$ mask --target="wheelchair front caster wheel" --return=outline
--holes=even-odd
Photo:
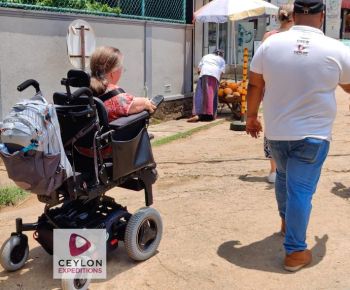
[[[61,284],[62,290],[87,290],[91,281],[91,279],[90,278],[84,279],[76,278],[78,279],[63,279],[61,280]]]
[[[81,273],[77,273],[72,275],[67,274],[63,274],[61,281],[61,286],[62,290],[87,290],[89,287],[91,280],[91,274],[87,273],[83,274]],[[84,265],[88,259],[88,257],[80,257],[81,261],[85,261]]]
[[[125,247],[130,258],[137,261],[143,261],[149,258],[154,255],[160,243],[161,238],[163,229],[162,222],[160,215],[155,209],[149,207],[145,207],[140,209],[133,215],[132,215],[127,224],[126,228],[124,241]]]
[[[29,251],[28,243],[28,239],[26,235],[22,234],[12,234],[11,237],[4,242],[0,250],[0,262],[3,268],[9,271],[15,271],[23,267],[28,257]]]

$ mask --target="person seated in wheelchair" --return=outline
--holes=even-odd
[[[121,77],[123,70],[123,56],[119,49],[107,46],[101,46],[96,49],[92,55],[90,60],[91,78],[90,87],[96,97],[100,98],[104,102],[108,115],[108,120],[110,122],[120,117],[138,113],[145,110],[152,114],[156,108],[156,107],[148,98],[136,97],[126,92],[117,85]]]
[[[123,56],[121,52],[118,48],[107,46],[100,46],[93,53],[90,60],[90,88],[93,93],[93,95],[102,101],[107,112],[108,121],[109,123],[121,117],[125,117],[130,115],[139,113],[143,111],[147,111],[151,114],[155,111],[156,107],[148,98],[138,97],[128,93],[118,86],[118,83],[122,75],[123,69]],[[80,154],[89,157],[93,157],[93,150],[79,146],[75,146]],[[104,160],[112,157],[112,148],[108,145],[101,150],[101,153]]]

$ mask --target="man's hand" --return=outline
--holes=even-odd
[[[258,138],[260,136],[260,132],[262,132],[262,126],[260,121],[257,116],[250,116],[252,117],[247,117],[246,124],[246,133],[250,135],[254,138]]]
[[[262,74],[255,73],[252,71],[250,71],[249,76],[249,81],[247,97],[247,109],[246,132],[255,138],[259,137],[259,133],[262,132],[262,127],[261,123],[258,118],[259,107],[261,102],[264,86],[265,85],[264,80]]]

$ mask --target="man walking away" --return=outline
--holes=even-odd
[[[263,103],[264,110],[265,134],[271,149],[272,156],[277,165],[277,174],[275,186],[275,190],[279,213],[282,220],[282,232],[285,228],[285,237],[284,246],[286,253],[284,261],[284,268],[289,271],[296,271],[312,261],[312,252],[307,249],[306,238],[306,233],[312,205],[311,201],[319,180],[323,163],[328,153],[332,128],[336,113],[335,90],[338,84],[350,94],[350,50],[338,41],[325,36],[320,29],[324,18],[324,5],[322,0],[295,0],[293,15],[295,25],[288,31],[279,33],[267,39],[259,48],[254,56],[251,64],[247,99],[248,103],[246,133],[256,138],[263,129],[257,117],[263,89],[265,87]]]

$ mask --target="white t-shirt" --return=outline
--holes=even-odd
[[[330,140],[333,122],[336,115],[336,109],[335,90],[338,84],[350,84],[350,49],[337,40],[325,36],[321,30],[307,26],[294,26],[288,31],[279,33],[271,36],[259,47],[252,60],[250,70],[258,74],[262,74],[265,81],[265,92],[263,100],[263,112],[265,124],[265,136],[271,140],[299,140],[308,137],[312,137]]]
[[[200,77],[204,76],[202,75],[207,75],[215,77],[218,81],[220,81],[221,73],[223,73],[225,69],[225,60],[220,56],[213,54],[209,54],[204,56],[203,57],[198,66],[198,67],[201,71],[200,73]]]

